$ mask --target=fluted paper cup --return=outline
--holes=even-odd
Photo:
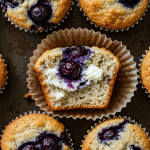
[[[28,69],[27,73],[29,77],[27,79],[28,84],[29,92],[32,96],[32,99],[36,100],[35,101],[35,105],[40,107],[40,109],[45,111],[48,114],[50,114],[55,117],[56,116],[60,117],[60,118],[64,117],[68,118],[72,117],[73,119],[80,118],[92,119],[94,120],[98,118],[100,119],[104,116],[114,115],[116,112],[120,112],[122,108],[126,107],[127,103],[131,101],[131,97],[134,96],[134,92],[136,89],[136,85],[138,84],[137,79],[138,78],[136,64],[133,60],[133,56],[131,54],[130,56],[130,51],[126,49],[126,46],[122,45],[122,42],[114,41],[113,41],[109,38],[106,37],[106,35],[102,35],[98,32],[95,32],[92,30],[77,28],[79,29],[75,29],[71,29],[59,30],[58,32],[54,32],[50,35],[48,35],[46,39],[43,39],[41,44],[38,45],[36,50],[33,51],[33,55],[30,59],[30,63],[28,65]],[[110,51],[116,56],[118,57],[122,66],[118,74],[114,88],[112,97],[108,108],[104,109],[100,109],[94,110],[96,109],[88,110],[77,110],[57,111],[53,111],[49,109],[47,102],[45,99],[39,80],[34,69],[34,65],[37,60],[45,50],[50,50],[57,47],[63,47],[78,46],[80,45],[92,47],[91,46],[103,47]]]

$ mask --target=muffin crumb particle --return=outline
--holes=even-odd
[[[26,93],[24,96],[24,98],[29,99],[33,98],[32,97],[29,93]]]

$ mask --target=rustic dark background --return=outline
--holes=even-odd
[[[20,30],[13,25],[9,22],[7,20],[2,12],[2,8],[0,8],[0,53],[8,66],[7,68],[8,74],[9,79],[7,80],[8,84],[2,94],[0,94],[0,134],[2,134],[2,131],[9,122],[17,116],[26,112],[36,110],[40,110],[39,107],[36,107],[33,100],[28,100],[23,97],[25,93],[29,91],[25,82],[27,77],[26,70],[27,72],[27,64],[29,63],[29,59],[33,54],[33,50],[35,50],[38,44],[40,44],[42,39],[46,38],[47,34],[50,34],[54,31],[58,31],[59,29],[72,28],[84,28],[93,29],[100,32],[113,40],[123,41],[121,42],[127,46],[134,58],[137,63],[137,68],[139,68],[138,65],[142,56],[149,47],[150,43],[150,19],[150,11],[147,12],[142,21],[139,21],[139,25],[135,25],[135,27],[123,32],[119,31],[118,33],[109,31],[101,30],[90,24],[79,10],[77,6],[77,2],[74,0],[74,6],[72,6],[73,9],[67,19],[57,28],[52,31],[45,32],[41,33],[36,33],[24,32],[24,30]],[[115,115],[128,116],[137,121],[145,127],[149,133],[150,131],[150,100],[145,92],[146,91],[141,88],[141,84],[137,84],[137,89],[131,103],[128,103],[127,107],[123,108],[121,112]],[[97,120],[95,121],[83,119],[75,119],[77,120],[62,118],[64,119],[59,119],[69,130],[72,136],[71,137],[73,140],[75,150],[79,150],[82,141],[87,132],[94,123],[99,121]],[[16,47],[12,46],[16,44]],[[18,53],[18,48],[20,50]]]

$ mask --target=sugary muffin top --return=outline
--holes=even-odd
[[[20,118],[15,120],[7,126],[3,134],[1,142],[1,146],[2,150],[50,150],[70,150],[69,145],[69,144],[66,133],[65,134],[64,126],[56,120],[46,115],[40,114],[29,114],[31,115],[26,115]]]
[[[2,60],[0,55],[0,90],[4,84],[7,77],[7,74],[4,62]]]
[[[144,59],[141,66],[141,75],[142,81],[148,92],[150,93],[150,51],[149,51],[144,58]]]
[[[148,138],[142,129],[137,125],[127,120],[123,119],[110,119],[112,120],[105,121],[96,126],[93,130],[89,132],[82,146],[82,149],[85,150],[95,150],[99,149],[108,150],[116,150],[114,149],[121,150],[149,150],[150,148],[150,143]]]
[[[130,26],[134,23],[139,19],[146,9],[148,4],[148,0],[79,0],[80,3],[82,8],[85,12],[86,14],[93,22],[102,27],[113,29],[120,29],[125,28]]]
[[[10,17],[12,21],[18,25],[27,29],[31,29],[39,30],[46,29],[49,27],[50,27],[55,24],[58,24],[60,20],[64,17],[65,13],[68,11],[70,4],[71,0],[29,0],[1,0],[3,4],[4,10],[5,12],[6,10],[9,17]]]

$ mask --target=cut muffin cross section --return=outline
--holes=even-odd
[[[114,84],[119,70],[121,66],[118,58],[104,48],[81,46],[72,46],[74,47],[59,48],[48,50],[42,54],[35,64],[34,68],[37,74],[39,79],[42,86],[43,91],[48,104],[51,110],[60,111],[58,110],[81,109],[103,109],[108,107],[111,97],[113,90]]]

